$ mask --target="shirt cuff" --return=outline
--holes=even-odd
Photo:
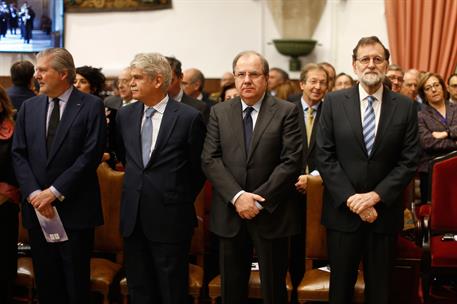
[[[244,193],[246,192],[243,190],[242,190],[240,191],[232,198],[231,202],[234,206],[235,204],[235,203],[239,196],[240,196]]]
[[[257,208],[260,210],[264,209],[264,208],[257,200],[255,203]]]
[[[318,170],[315,170],[311,172],[310,175],[313,176],[320,176],[320,174]]]
[[[54,186],[50,186],[50,191],[55,195],[58,200],[62,202],[65,198]]]

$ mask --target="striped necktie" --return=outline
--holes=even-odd
[[[363,129],[363,135],[366,148],[368,155],[369,156],[370,156],[373,148],[375,137],[375,132],[376,124],[375,115],[373,107],[373,103],[376,99],[372,96],[368,96],[367,98],[368,104],[365,110],[364,116]]]

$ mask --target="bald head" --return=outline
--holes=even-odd
[[[191,68],[186,70],[183,72],[183,77],[182,84],[184,92],[188,95],[194,98],[196,98],[200,95],[203,90],[204,82],[204,77],[203,73],[199,70],[195,68]]]
[[[414,100],[416,99],[418,92],[417,93],[419,75],[419,71],[415,69],[410,69],[405,72],[403,78],[403,82],[401,88],[400,93]]]

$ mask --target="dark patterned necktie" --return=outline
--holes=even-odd
[[[253,130],[253,121],[251,115],[251,114],[254,109],[253,107],[248,107],[243,111],[245,111],[245,115],[243,120],[244,122],[244,135],[246,152],[248,155],[250,147],[252,138]]]
[[[47,140],[47,152],[49,156],[52,146],[57,130],[60,120],[60,110],[59,99],[55,97],[52,101],[54,105],[51,113],[48,125]]]

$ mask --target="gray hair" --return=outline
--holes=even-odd
[[[67,80],[69,84],[73,85],[76,75],[76,71],[74,61],[72,56],[70,52],[64,48],[48,48],[38,53],[36,56],[37,59],[44,57],[51,57],[51,67],[57,71],[62,72],[67,71],[68,75]]]
[[[138,53],[130,63],[130,68],[139,68],[143,70],[152,80],[159,74],[165,79],[161,88],[163,92],[167,92],[169,86],[171,82],[172,75],[172,71],[170,65],[168,61],[165,57],[158,53]]]
[[[241,57],[246,56],[258,56],[261,61],[263,69],[263,72],[261,72],[265,75],[268,75],[269,73],[269,66],[268,61],[265,59],[266,58],[259,53],[254,51],[243,51],[236,56],[233,61],[232,66],[233,73],[235,74],[235,68],[238,61]]]

